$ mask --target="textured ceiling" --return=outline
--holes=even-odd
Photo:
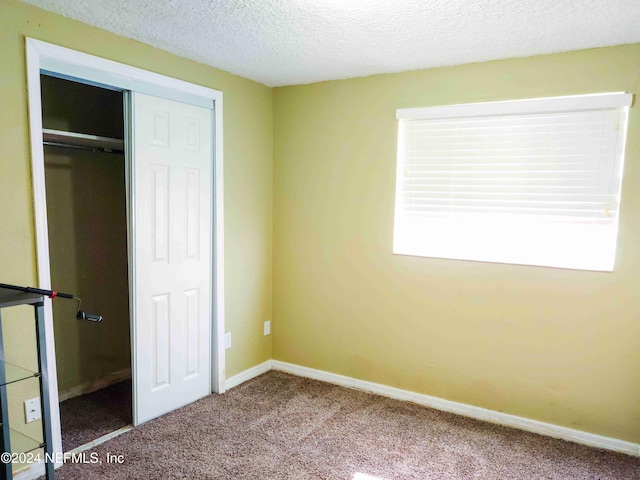
[[[276,0],[26,0],[31,4],[271,86],[279,86],[394,72],[588,48],[640,42],[640,0]]]

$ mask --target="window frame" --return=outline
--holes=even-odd
[[[485,214],[486,225],[472,224],[471,216],[454,221],[444,213],[439,220],[422,220],[415,214],[412,218],[403,210],[407,206],[404,195],[406,149],[404,130],[407,122],[428,120],[438,121],[444,119],[468,119],[474,117],[486,117],[557,113],[575,111],[596,111],[600,109],[618,109],[624,128],[615,138],[619,144],[613,155],[618,161],[617,197],[619,206],[628,120],[628,110],[633,101],[633,94],[626,92],[609,93],[463,104],[397,109],[398,133],[393,254],[450,259],[599,271],[612,271],[614,267],[619,219],[619,207],[615,213],[614,226],[609,222],[607,228],[592,228],[594,237],[585,248],[580,249],[580,229],[567,227],[561,222],[534,223],[534,215],[522,214],[492,218]],[[536,235],[535,229],[542,225],[550,235],[556,228],[558,237],[576,242],[576,249],[568,245],[557,247],[550,241],[542,242],[537,250],[533,248],[525,252],[523,247],[514,247],[513,252],[500,251],[500,241],[495,248],[489,247],[493,239],[504,233],[511,235],[504,242],[524,245],[534,242],[526,236]],[[421,245],[420,241],[428,237],[424,234],[416,235],[414,240],[407,240],[411,232],[424,231],[430,228],[430,232],[448,232],[448,234],[433,235]],[[607,246],[594,259],[590,259],[590,253],[598,244]],[[506,218],[522,223],[508,229],[505,223]],[[468,239],[471,234],[478,243],[483,243],[484,247],[475,248]],[[456,249],[463,253],[455,253]]]

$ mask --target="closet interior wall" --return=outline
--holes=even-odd
[[[102,324],[76,320],[76,302],[53,302],[54,331],[59,394],[62,400],[90,385],[116,374],[121,376],[130,366],[130,338],[125,172],[125,154],[95,151],[56,146],[45,146],[45,172],[52,289],[72,293],[82,299],[83,308],[104,316]],[[43,75],[41,79],[42,91],[43,128],[122,139],[124,135],[123,93]]]

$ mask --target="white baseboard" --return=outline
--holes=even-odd
[[[59,402],[62,402],[71,398],[90,393],[127,379],[131,378],[131,369],[127,368],[107,375],[107,376],[101,378],[90,382],[86,382],[77,386],[59,393]]]
[[[104,435],[94,440],[82,445],[75,448],[65,453],[68,455],[78,454],[95,447],[124,433],[131,431],[134,427],[131,425],[127,425],[117,430]]]
[[[544,435],[594,447],[623,453],[634,456],[640,457],[640,444],[595,434],[479,407],[375,383],[275,360],[268,360],[225,380],[226,391],[273,369],[298,376],[365,391],[395,399],[411,402],[439,410]],[[130,377],[130,370],[128,369],[113,374],[89,385],[94,386],[106,379],[111,379],[111,382],[82,393],[87,393]],[[74,392],[84,386],[80,386],[64,393]]]
[[[267,372],[272,369],[272,360],[268,360],[260,364],[250,368],[225,380],[225,390],[228,390],[237,386],[243,383]]]
[[[347,387],[365,391],[400,400],[408,401],[439,410],[548,436],[594,447],[623,453],[640,457],[640,444],[625,441],[530,419],[427,395],[378,384],[328,372],[300,366],[276,360],[271,360],[272,369],[299,376]]]

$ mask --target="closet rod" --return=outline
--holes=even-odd
[[[43,128],[43,143],[46,145],[52,145],[67,148],[80,148],[93,151],[104,152],[110,152],[123,153],[125,149],[124,140],[120,139],[73,132]]]
[[[67,148],[89,151],[105,153],[123,154],[125,150],[116,149],[112,149],[101,147],[95,147],[79,145],[56,142],[43,141],[43,145],[48,146]]]

